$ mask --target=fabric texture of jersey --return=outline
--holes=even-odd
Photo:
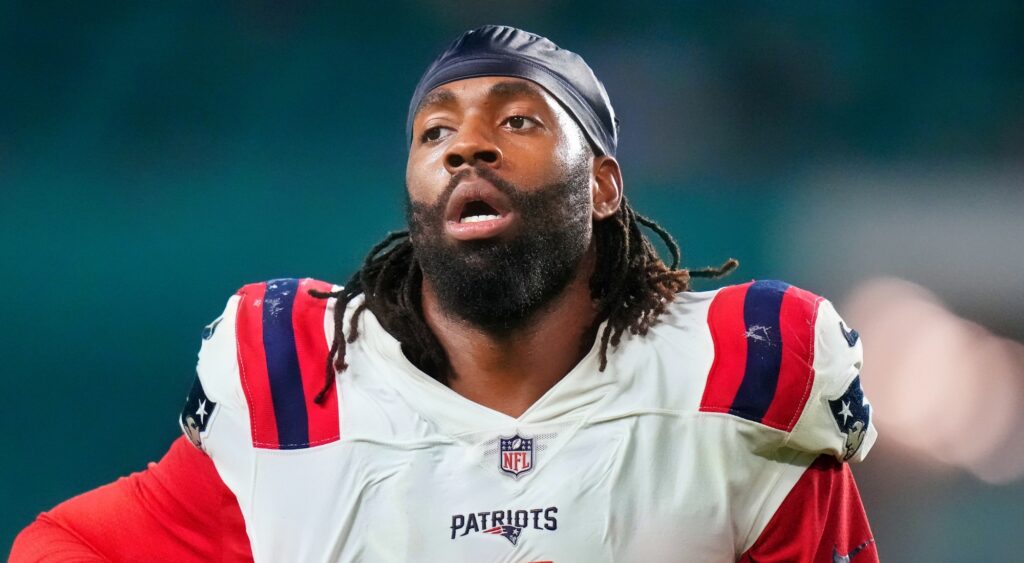
[[[348,346],[347,364],[323,406],[312,401],[323,382],[335,301],[309,297],[308,288],[327,289],[328,285],[307,279],[250,284],[229,300],[221,321],[202,344],[197,371],[203,399],[215,405],[203,429],[189,434],[210,456],[222,481],[238,499],[255,561],[646,561],[731,561],[772,545],[761,537],[795,490],[822,490],[820,478],[843,490],[848,469],[837,462],[862,460],[877,437],[859,379],[862,349],[828,301],[782,282],[758,281],[710,292],[680,294],[646,336],[626,336],[610,354],[607,369],[599,372],[596,346],[558,383],[517,419],[469,401],[415,368],[368,310],[360,320],[360,337]],[[822,454],[833,459],[833,473],[811,471]],[[871,539],[864,520],[862,537],[850,537],[853,547]],[[820,481],[796,488],[810,474]],[[852,546],[835,545],[840,555]]]

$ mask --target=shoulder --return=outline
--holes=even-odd
[[[782,281],[762,280],[722,288],[710,295],[706,320],[713,348],[713,356],[700,405],[701,412],[717,413],[753,422],[762,427],[783,433],[782,444],[802,451],[828,453],[842,460],[861,459],[874,441],[875,431],[871,423],[870,406],[861,389],[859,375],[862,363],[862,348],[859,336],[843,322],[829,301],[820,296]]]
[[[198,390],[208,402],[232,413],[237,422],[248,427],[253,447],[269,449],[299,449],[335,441],[339,436],[337,393],[329,393],[322,404],[315,403],[314,399],[326,381],[329,347],[333,332],[333,300],[323,296],[335,288],[331,284],[310,278],[283,278],[244,285],[229,298],[223,314],[204,330],[193,394]],[[183,422],[183,428],[195,444],[200,434]],[[219,423],[211,416],[210,425]]]
[[[310,292],[324,294],[332,291],[334,287],[330,283],[310,278],[283,278],[247,284],[238,289],[233,297],[237,297],[240,302],[236,324],[258,323],[261,327],[266,324],[275,326],[288,323],[277,322],[283,320],[293,320],[295,325],[311,319],[306,317],[321,315],[327,309],[328,300]],[[288,318],[287,313],[292,313],[292,319]]]

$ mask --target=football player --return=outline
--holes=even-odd
[[[869,405],[860,386],[861,342],[825,299],[780,281],[756,281],[700,293],[688,291],[691,277],[718,277],[736,266],[692,271],[677,268],[680,253],[668,233],[628,205],[616,153],[618,122],[605,90],[583,59],[543,38],[511,27],[488,26],[465,33],[428,67],[413,95],[408,112],[408,230],[387,235],[343,288],[311,279],[281,279],[246,285],[228,300],[223,315],[204,331],[195,381],[180,419],[184,434],[158,464],[42,513],[17,539],[11,560],[459,562],[877,561],[876,548],[848,464],[862,459],[876,438]],[[642,228],[660,235],[673,253],[671,265],[661,260]]]

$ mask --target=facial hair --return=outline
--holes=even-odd
[[[445,313],[496,335],[508,334],[527,325],[532,318],[562,293],[575,276],[590,243],[592,232],[589,177],[589,160],[567,165],[565,177],[561,181],[530,190],[525,190],[500,178],[490,168],[480,167],[455,174],[435,204],[420,204],[407,199],[407,217],[412,238],[414,255]],[[514,235],[482,240],[456,241],[445,238],[445,211],[452,193],[461,180],[473,171],[506,195],[519,216]]]

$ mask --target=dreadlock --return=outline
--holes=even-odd
[[[720,266],[696,270],[678,269],[681,258],[679,247],[671,235],[654,221],[636,212],[624,198],[617,213],[608,219],[595,223],[594,232],[598,262],[588,285],[597,310],[595,323],[588,335],[607,319],[606,325],[600,335],[600,371],[606,369],[609,346],[616,347],[627,330],[633,335],[645,335],[678,292],[689,291],[691,278],[719,278],[738,267],[738,261],[731,258]],[[408,231],[396,231],[390,233],[370,250],[362,265],[343,288],[332,292],[309,290],[310,295],[321,299],[337,298],[334,310],[335,331],[327,359],[325,384],[314,400],[321,404],[334,384],[336,374],[346,369],[346,345],[355,341],[359,334],[358,319],[368,307],[384,328],[401,343],[402,350],[412,363],[444,384],[449,365],[446,354],[423,317],[421,303],[422,272],[414,254]],[[643,225],[660,237],[672,256],[671,265],[666,265],[651,242],[641,231]],[[365,298],[350,317],[347,337],[344,328],[344,316],[348,303],[360,293]]]

